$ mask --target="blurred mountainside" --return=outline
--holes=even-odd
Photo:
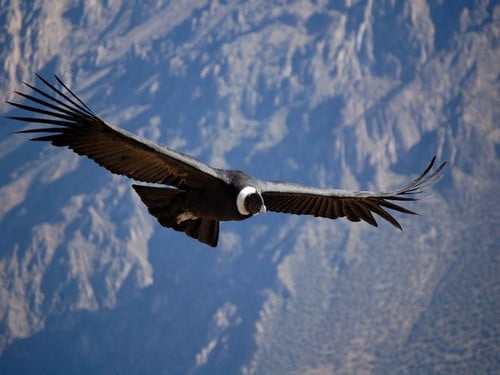
[[[494,373],[499,371],[499,312],[500,138],[500,4],[495,1],[391,1],[265,1],[48,1],[18,2],[0,0],[0,18],[4,31],[0,40],[0,89],[10,101],[15,90],[30,92],[21,82],[36,83],[35,72],[51,80],[54,72],[104,120],[218,167],[241,169],[259,178],[359,190],[385,190],[401,186],[420,173],[433,155],[449,162],[443,179],[409,207],[421,216],[397,216],[405,230],[401,232],[382,222],[377,229],[362,223],[267,213],[239,223],[222,223],[219,248],[211,249],[179,233],[160,227],[131,189],[131,180],[110,173],[83,157],[12,133],[24,126],[4,118],[0,130],[0,373],[233,373],[258,374],[401,373]],[[4,117],[21,113],[2,101],[0,107]]]

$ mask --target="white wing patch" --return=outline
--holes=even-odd
[[[176,217],[176,220],[177,224],[180,224],[185,221],[190,220],[194,220],[199,218],[192,213],[190,212],[183,212]]]

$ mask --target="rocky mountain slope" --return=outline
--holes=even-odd
[[[214,250],[156,224],[130,187],[131,181],[111,174],[90,161],[65,150],[26,141],[26,137],[12,134],[20,125],[3,118],[0,139],[0,372],[51,373],[203,373],[286,374],[373,373],[492,373],[498,371],[499,285],[498,281],[500,148],[499,108],[500,6],[496,1],[246,1],[55,1],[14,2],[0,0],[0,17],[5,28],[0,46],[0,86],[7,99],[37,72],[49,78],[55,72],[99,114],[109,122],[214,165],[245,170],[259,178],[287,180],[312,185],[381,190],[397,187],[421,172],[433,154],[449,162],[445,177],[418,203],[410,206],[422,215],[402,218],[403,233],[383,223],[376,229],[364,224],[275,214],[259,215],[248,222],[222,224],[220,246]],[[1,101],[3,115],[17,113]]]

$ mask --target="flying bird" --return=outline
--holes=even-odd
[[[261,181],[241,171],[214,168],[190,156],[176,150],[165,148],[105,122],[55,75],[59,88],[37,74],[40,81],[45,85],[44,90],[24,82],[34,93],[28,94],[18,91],[14,92],[27,100],[29,104],[7,101],[11,105],[30,112],[30,116],[10,116],[11,119],[32,123],[44,124],[44,126],[16,132],[42,134],[31,139],[35,141],[46,141],[55,146],[68,147],[79,155],[86,156],[113,173],[126,176],[137,181],[162,185],[154,186],[133,184],[132,186],[148,209],[161,225],[185,233],[189,236],[213,247],[218,245],[219,221],[243,220],[266,211],[270,211],[335,219],[343,216],[352,222],[364,221],[374,226],[378,225],[374,217],[374,213],[401,230],[400,224],[386,209],[412,215],[417,213],[401,206],[399,202],[414,201],[422,190],[436,182],[441,177],[445,162],[433,169],[435,162],[435,156],[420,176],[402,188],[388,192],[354,191],[313,187],[278,181]]]

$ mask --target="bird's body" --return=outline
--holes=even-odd
[[[266,210],[286,213],[310,215],[334,219],[342,216],[352,221],[364,221],[377,227],[373,212],[400,229],[399,223],[384,209],[390,209],[409,214],[415,213],[391,201],[416,201],[415,195],[438,180],[445,163],[433,170],[434,157],[423,174],[403,188],[388,192],[360,192],[336,189],[324,189],[283,182],[274,182],[258,180],[241,171],[217,169],[175,150],[165,148],[108,124],[101,119],[66,86],[56,77],[64,89],[59,89],[44,79],[38,76],[45,85],[57,94],[59,98],[31,85],[25,84],[38,93],[39,97],[19,92],[15,92],[41,107],[11,102],[7,102],[19,108],[44,115],[45,117],[10,116],[16,120],[50,125],[48,127],[23,130],[18,133],[49,133],[33,140],[50,142],[54,145],[68,147],[79,154],[87,156],[113,173],[124,175],[138,181],[158,184],[163,186],[133,185],[134,189],[161,225],[181,231],[202,242],[214,246],[218,244],[219,221],[244,220]]]

